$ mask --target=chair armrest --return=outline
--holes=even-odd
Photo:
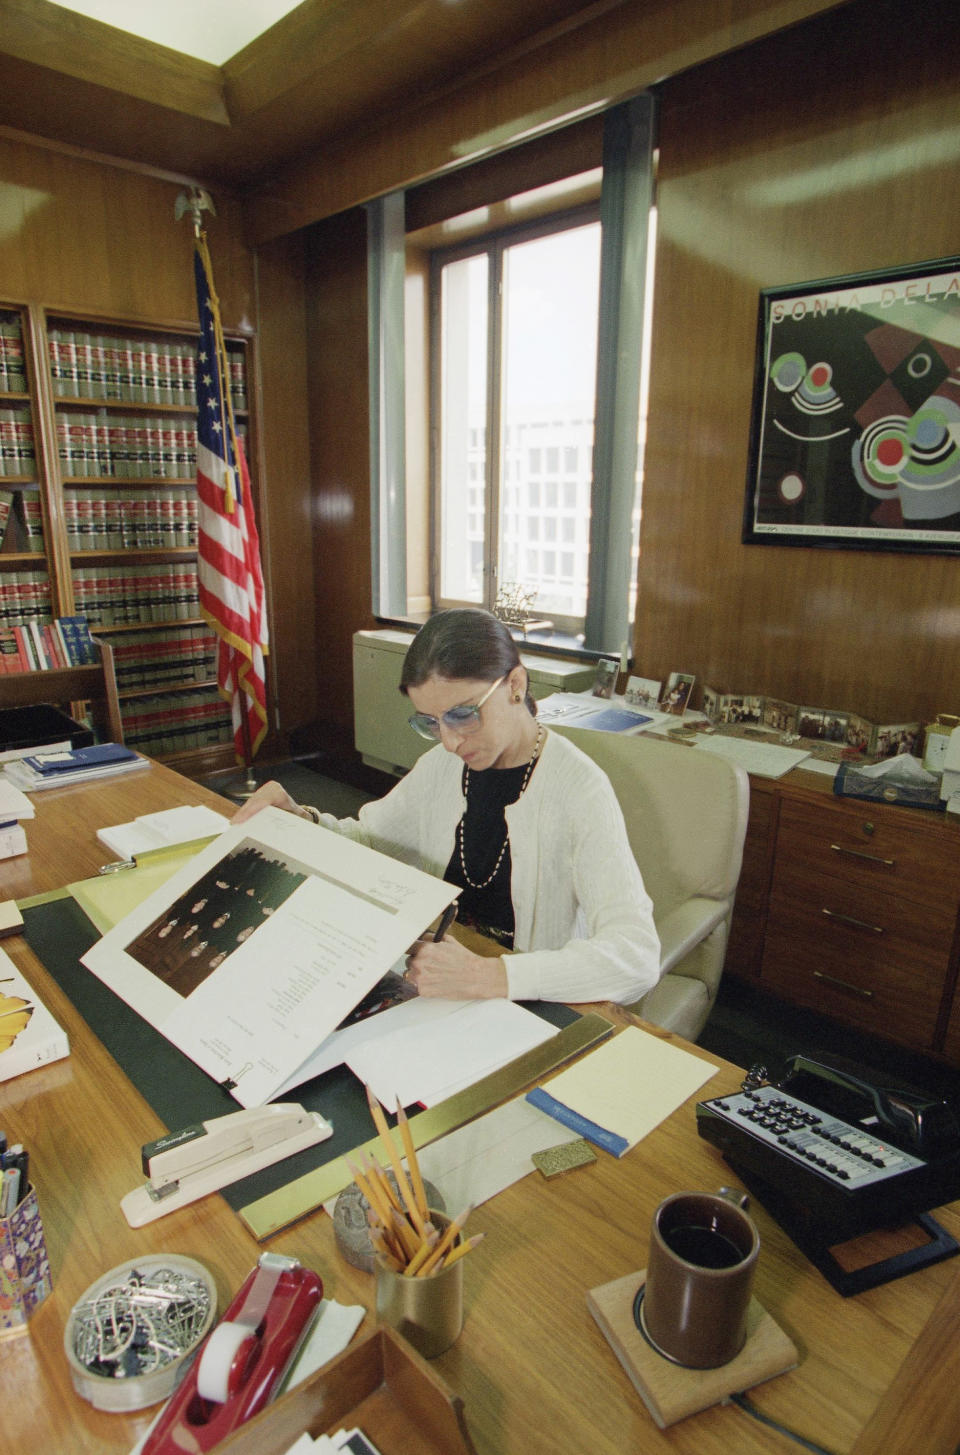
[[[661,943],[661,977],[669,972],[699,943],[727,918],[731,911],[732,899],[719,900],[702,897],[693,897],[675,908],[656,924]]]

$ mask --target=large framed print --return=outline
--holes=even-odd
[[[743,537],[744,542],[960,554],[960,257],[884,271],[768,289],[760,294],[757,358]]]

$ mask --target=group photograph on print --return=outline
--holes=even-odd
[[[757,352],[743,542],[960,554],[960,259],[952,258],[888,270],[762,290],[760,295]]]
[[[310,872],[305,866],[284,861],[280,856],[267,856],[254,841],[244,841],[210,869],[125,947],[142,966],[165,981],[181,996],[188,996],[205,979],[303,884]]]

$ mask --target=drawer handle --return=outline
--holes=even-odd
[[[842,989],[850,992],[865,999],[873,998],[873,991],[853,984],[815,969],[813,973],[815,978],[825,981]]]
[[[831,844],[830,847],[832,851],[842,855],[846,855],[881,865],[885,867],[894,868],[896,861],[835,844]]]
[[[871,924],[848,915],[836,912],[824,907],[821,911],[822,915],[852,927],[867,930],[876,935],[881,935],[885,932],[883,927]]]

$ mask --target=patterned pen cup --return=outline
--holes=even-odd
[[[26,1195],[8,1217],[0,1220],[0,1340],[26,1332],[29,1316],[51,1291],[52,1278],[36,1191],[31,1185]]]

